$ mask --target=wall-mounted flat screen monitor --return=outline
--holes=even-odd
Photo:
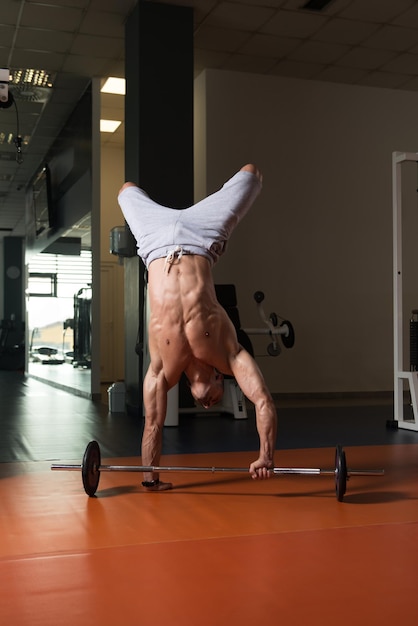
[[[54,226],[54,215],[52,203],[50,173],[48,165],[44,165],[32,181],[32,194],[36,235],[37,237]]]

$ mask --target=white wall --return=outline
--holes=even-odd
[[[124,149],[103,145],[101,149],[101,262],[112,262],[118,264],[118,257],[110,253],[110,230],[116,226],[120,226],[124,224],[124,218],[117,201],[118,191],[125,181],[124,166]]]
[[[392,197],[391,160],[393,150],[418,151],[418,93],[350,86],[257,75],[210,70],[196,79],[196,102],[204,98],[207,117],[199,133],[196,151],[196,170],[206,161],[207,193],[213,192],[244,163],[255,162],[264,172],[264,189],[253,208],[234,234],[226,255],[215,269],[215,281],[236,283],[243,326],[259,325],[252,294],[257,290],[265,291],[265,312],[275,311],[292,322],[296,331],[296,346],[275,358],[262,356],[258,360],[272,392],[293,393],[385,391],[393,389],[392,276]],[[408,201],[416,208],[416,169],[408,172]],[[417,288],[408,286],[407,317],[411,306],[418,308],[418,282],[412,270],[411,281],[417,283]],[[409,217],[412,255],[414,251],[415,214]],[[257,353],[269,342],[256,339]]]

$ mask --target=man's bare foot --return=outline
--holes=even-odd
[[[155,481],[155,484],[151,486],[147,486],[143,484],[145,491],[150,491],[148,492],[155,491],[163,491],[172,489],[173,485],[173,484],[169,482],[165,482],[158,480],[159,481]]]

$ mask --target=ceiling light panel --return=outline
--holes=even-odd
[[[105,82],[101,90],[104,93],[108,93],[120,95],[125,95],[126,91],[126,82],[124,78],[109,77]]]
[[[120,125],[121,125],[121,121],[117,120],[109,120],[101,119],[100,122],[100,131],[103,132],[111,133],[115,132]]]

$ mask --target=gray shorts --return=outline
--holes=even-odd
[[[139,187],[133,186],[125,188],[119,196],[118,201],[128,225],[137,242],[138,252],[147,268],[154,259],[185,254],[194,254],[207,257],[213,265],[224,252],[228,241],[235,227],[247,212],[261,190],[261,182],[255,174],[241,169],[217,191],[194,205],[184,209],[178,209],[162,206],[155,202]]]

